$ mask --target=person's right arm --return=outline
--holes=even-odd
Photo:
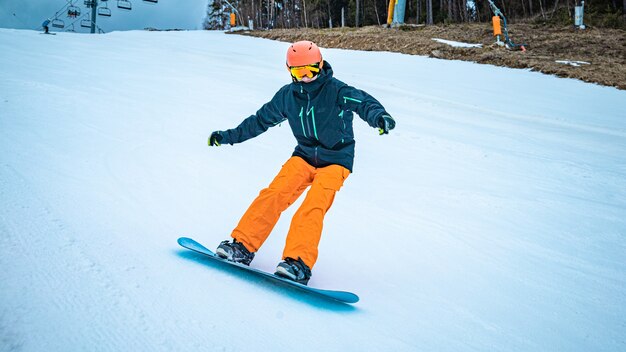
[[[231,144],[240,143],[264,133],[269,128],[279,124],[287,119],[284,113],[284,89],[280,89],[274,96],[272,100],[263,105],[255,114],[250,116],[243,121],[240,125],[235,128],[223,131],[214,131],[209,138],[209,146],[218,146],[222,144]]]

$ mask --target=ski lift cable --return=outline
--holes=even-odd
[[[64,12],[69,6],[69,4],[71,4],[70,0],[66,0],[66,2],[59,10],[55,12],[54,16],[51,16],[48,18],[53,19],[58,19],[59,14]],[[44,27],[42,26],[40,26],[36,29],[38,30]]]
[[[88,18],[90,15],[90,13],[84,13],[83,15],[77,18],[76,18],[74,22],[70,23],[68,27],[69,27],[73,26],[76,22],[81,21],[86,17]],[[68,31],[68,29],[63,30],[66,31]]]
[[[48,18],[53,19],[58,19],[59,15],[59,14],[63,13],[68,9],[71,7],[77,7],[73,5],[75,4],[73,3],[77,1],[75,0],[66,0],[66,2],[59,10],[55,12],[54,16],[51,16]],[[36,29],[41,29],[42,27],[43,26],[40,26]]]
[[[87,12],[82,15],[69,24],[65,26],[66,28],[62,31],[66,32],[70,31],[70,30],[76,23],[76,22],[85,20],[86,19],[88,20],[91,25],[90,13],[88,12]],[[100,33],[106,33],[102,28],[97,25],[96,26]]]
[[[51,20],[59,18],[59,14],[64,13],[68,8],[73,7],[76,0],[66,0],[65,4],[61,8],[55,12],[54,16],[49,17]],[[128,10],[132,9],[132,4],[130,0],[118,0],[118,8],[126,9]],[[85,13],[80,16],[73,21],[68,27],[70,27],[90,13]],[[101,33],[107,33],[103,30],[96,24],[97,29]],[[43,26],[40,26],[35,29],[38,30],[43,28]],[[100,0],[106,4],[107,0]],[[157,3],[157,1],[149,1],[152,2]],[[123,5],[120,7],[120,3]],[[67,29],[63,30],[67,32]],[[237,12],[236,8],[233,7]],[[91,9],[94,10],[96,9]]]
[[[59,10],[56,12],[55,13],[54,18],[58,18],[59,14],[65,12],[65,10],[71,6],[71,2],[68,0],[66,0],[66,4]]]
[[[86,19],[87,19],[90,24],[92,23],[90,16],[91,14],[88,12],[78,18],[73,22],[69,25],[74,25],[76,22],[81,21],[81,22]],[[96,28],[98,29],[99,33],[106,33],[101,27],[96,24]],[[82,25],[81,26],[82,28]]]

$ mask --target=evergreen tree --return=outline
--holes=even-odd
[[[228,5],[224,4],[219,0],[214,0],[208,4],[207,9],[207,15],[204,20],[203,27],[208,30],[223,30],[229,22],[229,12],[226,11]]]

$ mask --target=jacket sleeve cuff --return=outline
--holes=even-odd
[[[221,144],[228,144],[233,145],[234,143],[232,139],[231,132],[230,130],[225,130],[227,131],[221,131],[220,135],[221,134],[223,138],[221,142]]]

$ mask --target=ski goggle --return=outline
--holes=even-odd
[[[293,66],[288,68],[292,76],[298,80],[300,80],[304,77],[314,78],[320,71],[320,64],[318,63],[313,64],[302,66]]]

